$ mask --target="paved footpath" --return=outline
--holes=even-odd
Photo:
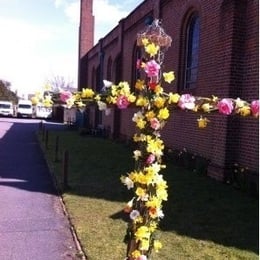
[[[43,155],[35,135],[40,122],[32,119],[16,119],[0,118],[0,260],[56,260],[79,259],[76,254],[78,250],[71,231],[69,221],[64,213],[61,201],[54,187]],[[61,127],[56,124],[52,124],[47,127]]]

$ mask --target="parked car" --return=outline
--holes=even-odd
[[[33,109],[32,102],[29,100],[20,100],[18,101],[17,110],[17,117],[25,117],[32,118],[33,113]]]
[[[8,101],[0,101],[0,115],[3,116],[8,116],[12,117],[14,114],[14,110],[12,102]]]

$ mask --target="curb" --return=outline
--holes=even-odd
[[[62,207],[63,213],[66,217],[70,225],[70,229],[77,251],[76,257],[78,257],[78,259],[85,260],[87,260],[88,259],[86,254],[81,244],[76,232],[74,225],[73,225],[65,204],[62,194],[62,191],[58,184],[58,183],[53,170],[45,155],[43,146],[39,139],[37,135],[38,132],[36,131],[35,133],[38,144],[40,148],[45,162],[48,168],[49,175],[51,176],[52,181],[54,185],[54,187],[57,192],[58,197]]]

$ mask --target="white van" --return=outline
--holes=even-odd
[[[14,113],[14,110],[12,102],[8,101],[1,101],[0,99],[0,115],[3,116],[8,116],[12,117]]]
[[[32,118],[33,110],[32,102],[29,100],[20,100],[18,101],[17,110],[17,117],[25,117]]]
[[[41,104],[38,104],[34,107],[35,111],[35,117],[38,118],[45,118],[45,119],[53,117],[52,116],[52,107],[46,107]]]

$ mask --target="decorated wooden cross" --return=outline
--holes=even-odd
[[[190,94],[166,93],[163,88],[162,84],[171,84],[175,77],[173,71],[163,73],[162,68],[164,53],[171,44],[171,37],[165,33],[158,20],[155,20],[145,31],[137,35],[137,45],[143,48],[144,52],[144,57],[137,61],[137,69],[144,72],[144,78],[137,79],[133,93],[128,83],[123,81],[116,85],[106,80],[101,93],[96,93],[92,88],[84,88],[80,91],[75,93],[65,92],[60,93],[59,97],[62,102],[66,103],[68,107],[76,106],[80,108],[83,108],[90,103],[96,103],[101,111],[108,111],[110,106],[114,105],[121,109],[127,109],[130,105],[134,105],[139,108],[138,112],[134,113],[132,120],[135,124],[137,130],[133,137],[133,141],[137,144],[137,149],[133,151],[133,156],[135,160],[135,166],[133,170],[125,175],[121,176],[121,181],[128,189],[133,191],[133,197],[126,205],[124,211],[129,214],[129,221],[127,232],[128,244],[126,258],[128,260],[146,260],[151,258],[152,252],[157,252],[161,249],[162,245],[155,235],[160,221],[164,216],[162,205],[167,199],[167,183],[159,172],[167,166],[163,164],[162,159],[164,147],[164,143],[160,136],[160,133],[167,121],[170,115],[170,108],[188,110],[195,112],[208,113],[215,111],[225,115],[237,114],[243,116],[252,116],[257,118],[259,115],[259,100],[255,100],[251,102],[240,99],[211,97],[197,97]],[[198,119],[198,128],[205,128],[210,121],[204,116],[200,116]],[[52,106],[53,102],[53,97],[45,97],[44,102],[45,106]],[[34,102],[37,103],[37,97],[34,97]]]

